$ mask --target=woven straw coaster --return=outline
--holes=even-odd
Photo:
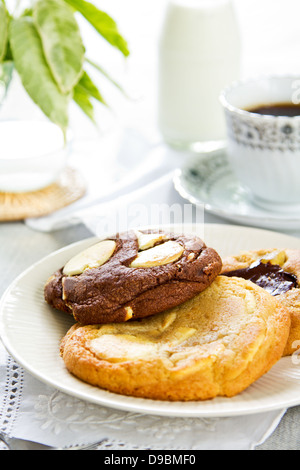
[[[55,211],[67,206],[81,198],[85,194],[86,190],[85,184],[80,174],[77,170],[68,167],[60,176],[56,182],[41,190],[23,193],[0,193],[0,221],[17,221],[29,218],[45,216]]]

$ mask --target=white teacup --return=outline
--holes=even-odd
[[[300,205],[300,116],[290,117],[263,115],[247,111],[258,106],[285,103],[298,104],[300,91],[300,84],[299,77],[290,77],[274,76],[236,82],[221,93],[221,102],[225,111],[227,130],[228,156],[233,169],[242,186],[248,190],[256,203],[269,209],[278,210],[294,210],[296,205]]]

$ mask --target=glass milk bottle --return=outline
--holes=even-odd
[[[159,129],[165,141],[170,145],[184,149],[201,150],[217,147],[225,140],[225,120],[222,108],[219,101],[220,91],[240,76],[240,39],[238,26],[233,5],[230,0],[170,0],[167,8],[159,43],[158,84],[158,123]]]

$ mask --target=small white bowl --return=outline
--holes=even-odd
[[[60,174],[66,166],[70,148],[70,135],[65,143],[64,134],[57,125],[47,121],[13,121],[0,121],[0,191],[13,193],[28,192],[36,191],[44,188],[55,182]]]
[[[296,86],[299,94],[299,76],[272,76],[236,82],[222,92],[220,99],[225,111],[227,130],[228,155],[233,170],[241,183],[252,195],[256,203],[267,208],[284,210],[285,208],[300,204],[300,116],[292,117],[262,115],[246,111],[257,106],[284,103],[294,103],[294,97],[297,92]]]

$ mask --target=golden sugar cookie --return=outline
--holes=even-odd
[[[78,323],[71,328],[61,342],[61,355],[69,372],[85,382],[112,392],[130,396],[169,401],[185,401],[210,399],[218,396],[231,397],[243,391],[264,374],[281,358],[289,334],[290,318],[281,303],[261,288],[249,281],[241,279],[218,276],[214,282],[204,291],[183,304],[155,316],[125,323],[83,326]]]

